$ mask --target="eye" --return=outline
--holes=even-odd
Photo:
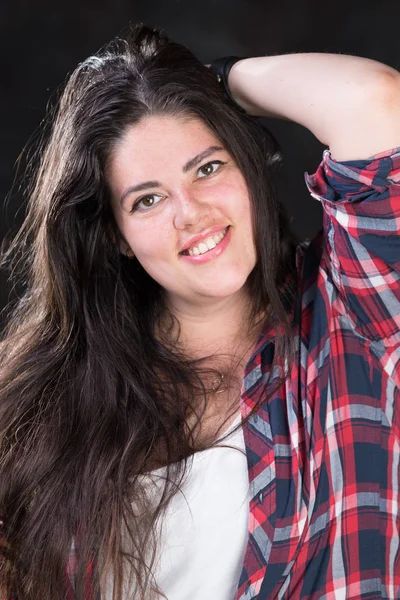
[[[198,170],[199,178],[203,178],[213,174],[219,169],[220,165],[222,165],[226,163],[224,162],[219,160],[215,160],[207,163],[201,166]],[[202,175],[199,174],[201,173]]]
[[[157,194],[149,194],[138,199],[134,204],[131,211],[132,213],[136,210],[140,210],[145,211],[150,209],[157,204],[164,197]]]

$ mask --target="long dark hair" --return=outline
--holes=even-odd
[[[3,255],[3,263],[20,272],[26,289],[9,317],[0,348],[0,514],[4,523],[0,572],[0,592],[3,598],[14,591],[20,600],[63,600],[69,553],[74,544],[76,556],[75,598],[81,600],[85,597],[85,574],[90,563],[94,582],[91,597],[95,598],[108,572],[113,572],[114,600],[122,600],[122,584],[129,570],[134,584],[132,597],[149,598],[156,588],[151,575],[157,540],[153,539],[156,522],[182,482],[189,456],[203,447],[196,444],[195,427],[187,428],[187,411],[196,410],[200,419],[207,401],[203,361],[189,360],[179,348],[179,337],[173,341],[155,334],[155,326],[165,311],[162,289],[139,264],[120,253],[105,173],[111,152],[128,126],[151,114],[189,115],[202,119],[236,160],[246,180],[252,201],[258,262],[248,280],[252,302],[250,323],[266,312],[272,324],[280,329],[275,358],[282,363],[291,356],[292,334],[290,308],[293,298],[294,242],[273,189],[273,169],[281,156],[274,140],[254,119],[240,112],[225,95],[215,76],[184,47],[145,27],[138,25],[77,67],[65,87],[50,134],[30,189],[26,221]],[[156,506],[151,507],[142,480],[159,448],[167,468],[165,488]]]

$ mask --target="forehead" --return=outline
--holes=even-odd
[[[164,116],[154,115],[144,119],[138,124],[128,128],[115,147],[111,158],[110,166],[127,158],[136,166],[142,167],[156,163],[161,164],[166,160],[170,163],[172,158],[177,163],[181,157],[184,161],[212,144],[221,144],[217,137],[206,125],[202,120],[192,117],[173,116],[163,115]]]

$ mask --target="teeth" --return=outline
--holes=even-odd
[[[200,242],[198,246],[194,246],[188,250],[189,255],[194,255],[196,256],[204,253],[214,248],[223,238],[227,231],[227,227],[225,230],[216,235],[212,236],[208,238],[202,242]]]
[[[201,254],[202,254],[208,251],[208,247],[207,247],[206,243],[201,242],[198,247],[199,250]]]
[[[212,249],[215,247],[216,247],[216,243],[212,238],[208,238],[205,242],[205,243],[210,251]]]

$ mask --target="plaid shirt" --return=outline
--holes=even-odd
[[[249,536],[236,600],[298,599],[311,600],[400,598],[399,500],[400,426],[399,404],[400,392],[400,147],[365,160],[336,162],[325,149],[321,163],[315,175],[304,174],[311,195],[322,203],[324,210],[324,229],[307,248],[298,251],[298,296],[293,316],[296,336],[296,359],[287,381],[243,427],[247,455],[250,491]],[[246,368],[242,393],[242,413],[246,416],[265,389],[263,384],[269,374],[274,354],[274,329],[265,329]],[[74,556],[71,554],[67,600],[73,600]],[[274,384],[284,365],[277,363],[269,384]],[[91,577],[89,570],[87,579],[89,590]]]
[[[399,500],[400,418],[400,147],[365,160],[336,162],[327,149],[315,175],[304,174],[311,195],[321,202],[324,210],[323,233],[298,254],[299,294],[294,316],[296,328],[296,361],[286,382],[244,427],[251,493],[248,543],[236,600],[305,599],[309,600],[400,598]],[[275,330],[265,331],[246,369],[243,390],[243,414],[250,410],[263,391],[263,382],[270,371],[274,350]],[[283,365],[278,364],[271,382],[282,372]]]

